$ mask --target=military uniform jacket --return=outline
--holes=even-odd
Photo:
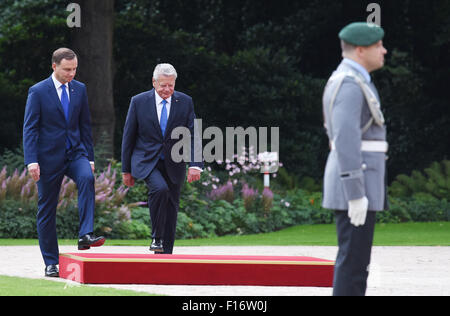
[[[386,130],[383,119],[383,124],[367,123],[374,118],[362,89],[355,76],[342,75],[342,73],[351,73],[355,75],[367,85],[372,91],[379,104],[379,95],[373,83],[369,83],[359,71],[351,65],[343,61],[331,77],[324,91],[323,100],[324,118],[331,149],[327,160],[324,177],[324,186],[323,207],[336,210],[348,210],[348,200],[360,199],[365,196],[369,199],[369,210],[378,211],[386,209],[386,185],[385,181],[386,153],[381,152],[362,151],[362,141],[386,141]],[[340,74],[343,79],[340,83],[340,88],[336,89],[336,85],[339,80],[331,80],[334,76]],[[330,108],[330,100],[334,100],[333,104]]]

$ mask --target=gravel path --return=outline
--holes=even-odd
[[[367,296],[383,296],[387,295],[402,296],[450,296],[450,247],[374,247],[372,253],[372,260],[367,292]],[[294,287],[231,286],[176,286],[146,285],[100,285],[122,289],[128,289],[158,294],[180,296],[325,296],[331,295],[332,288]],[[337,252],[337,247],[301,246],[254,246],[250,247],[176,247],[173,254],[212,254],[302,256],[308,256],[334,260]],[[38,246],[0,246],[0,275],[5,275],[32,278],[43,278],[44,266]],[[147,247],[130,247],[105,246],[89,250],[90,252],[105,253],[150,253]],[[78,252],[75,246],[60,246],[60,252]],[[67,281],[59,279],[62,283]]]

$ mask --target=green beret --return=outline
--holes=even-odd
[[[340,31],[339,36],[340,39],[350,44],[357,46],[369,46],[376,43],[381,40],[384,36],[384,30],[379,26],[375,24],[364,22],[355,22],[346,26]]]

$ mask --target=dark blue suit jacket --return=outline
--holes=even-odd
[[[125,173],[131,173],[134,178],[141,179],[147,178],[158,162],[161,152],[165,156],[164,163],[168,174],[173,184],[180,184],[185,180],[186,166],[186,162],[174,162],[171,157],[171,152],[173,145],[177,143],[181,139],[171,139],[172,130],[177,127],[185,127],[189,129],[191,134],[191,153],[194,153],[194,121],[195,117],[193,101],[191,97],[176,90],[172,96],[171,106],[167,126],[163,137],[158,118],[156,109],[155,90],[151,90],[132,97],[123,133],[122,148],[122,171]],[[195,162],[192,158],[189,167],[195,166],[203,168],[203,162]]]
[[[73,80],[68,84],[70,96],[69,118],[67,122],[54,84],[51,77],[32,86],[29,90],[24,119],[23,136],[25,165],[32,163],[39,163],[41,174],[52,174],[64,168],[64,163],[66,159],[75,160],[84,155],[90,161],[94,161],[94,155],[89,108],[86,88],[83,83]],[[70,157],[67,157],[66,150],[66,136],[70,139],[72,147],[69,153]]]

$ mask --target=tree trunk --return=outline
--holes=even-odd
[[[73,28],[73,43],[74,49],[78,56],[78,64],[77,79],[86,84],[88,93],[90,111],[92,120],[92,126],[96,157],[103,162],[108,158],[112,158],[114,153],[114,137],[115,115],[113,97],[113,34],[114,12],[114,0],[81,0],[77,1],[81,8],[81,27],[77,28]]]

